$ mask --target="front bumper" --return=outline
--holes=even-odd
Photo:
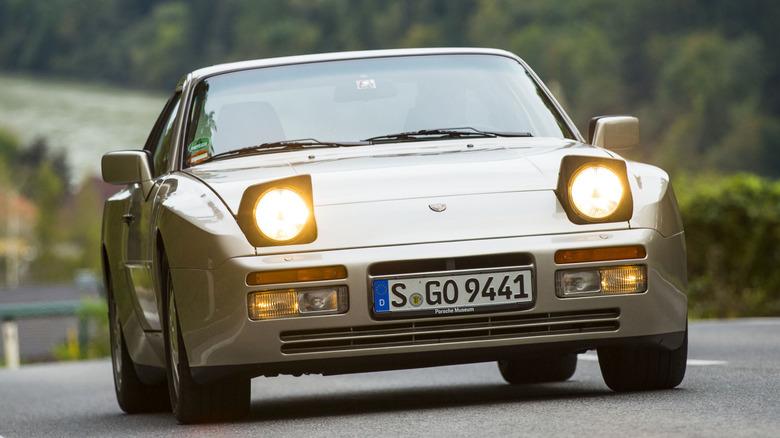
[[[279,373],[338,373],[495,360],[539,349],[566,351],[581,351],[617,342],[653,342],[672,348],[679,346],[686,323],[686,262],[683,233],[667,238],[650,229],[627,230],[378,247],[305,253],[233,258],[212,270],[172,269],[172,276],[181,329],[190,365],[196,378],[205,381],[223,371],[237,370],[252,375],[273,375]],[[530,261],[534,274],[535,301],[532,308],[516,311],[395,320],[378,320],[372,316],[372,294],[368,278],[372,267],[381,262],[426,259],[447,259],[498,254],[516,254]],[[347,267],[348,279],[320,282],[273,285],[270,289],[298,288],[326,285],[346,285],[349,290],[349,310],[343,314],[251,321],[248,316],[247,295],[264,288],[246,285],[247,274],[256,271],[305,268],[343,264]],[[555,274],[556,270],[594,266],[617,266],[625,264],[643,264],[647,266],[648,290],[641,294],[568,298],[558,298],[555,293]],[[639,260],[555,265],[554,255],[557,250],[644,244],[648,256]]]

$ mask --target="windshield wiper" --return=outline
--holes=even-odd
[[[285,140],[265,143],[232,150],[216,154],[201,162],[203,163],[229,157],[254,154],[272,150],[278,151],[281,150],[294,150],[312,148],[346,147],[367,145],[372,144],[368,141],[348,142],[333,142],[321,141],[311,138],[291,140]]]
[[[362,140],[371,143],[397,141],[417,141],[434,139],[449,138],[480,137],[494,138],[497,137],[533,137],[529,132],[511,132],[485,131],[470,127],[461,127],[457,128],[435,129],[430,129],[377,136]]]

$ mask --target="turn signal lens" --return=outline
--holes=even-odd
[[[584,165],[574,173],[570,181],[569,193],[571,204],[579,215],[585,218],[595,220],[607,218],[616,212],[623,198],[623,187],[620,177],[610,168],[601,164]]]
[[[597,248],[570,250],[560,250],[555,253],[554,260],[556,264],[562,264],[588,262],[620,260],[627,259],[640,259],[646,257],[646,249],[640,245],[634,245],[632,246]]]
[[[345,266],[329,266],[327,267],[283,270],[263,272],[253,272],[247,276],[247,285],[259,285],[285,283],[330,280],[342,279],[347,278],[347,271]]]
[[[303,198],[293,190],[286,188],[270,190],[262,195],[255,208],[255,217],[259,230],[267,237],[275,241],[286,241],[291,240],[298,236],[303,230],[309,217],[309,209]]]
[[[556,295],[563,298],[568,297],[602,295],[625,294],[641,293],[647,291],[647,281],[646,266],[642,265],[635,266],[605,267],[600,268],[560,271],[556,272]]]

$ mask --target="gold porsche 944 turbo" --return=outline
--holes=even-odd
[[[624,160],[615,151],[638,143],[638,119],[626,116],[594,117],[584,138],[542,82],[520,58],[506,51],[482,49],[414,49],[310,55],[232,63],[197,70],[182,79],[163,109],[142,150],[110,152],[101,159],[104,181],[125,186],[104,204],[102,253],[109,308],[115,388],[120,407],[128,413],[170,408],[181,423],[245,416],[250,407],[250,379],[257,376],[351,373],[491,361],[510,384],[564,381],[574,374],[578,354],[595,348],[606,385],[617,391],[675,388],[683,379],[687,357],[686,260],[683,229],[668,174],[653,166]]]

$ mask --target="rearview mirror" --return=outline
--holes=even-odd
[[[592,145],[603,147],[609,149],[618,149],[634,147],[639,143],[639,122],[636,117],[626,116],[602,116],[591,119],[589,126],[589,141]]]
[[[397,89],[396,85],[393,81],[382,79],[362,79],[352,83],[337,86],[334,93],[334,102],[366,101],[393,97],[397,95]]]
[[[120,151],[110,152],[102,156],[101,165],[102,175],[103,179],[106,183],[119,185],[130,184],[141,184],[144,194],[147,195],[153,186],[152,179],[152,174],[150,164],[150,154],[146,151],[132,150],[134,151]]]

